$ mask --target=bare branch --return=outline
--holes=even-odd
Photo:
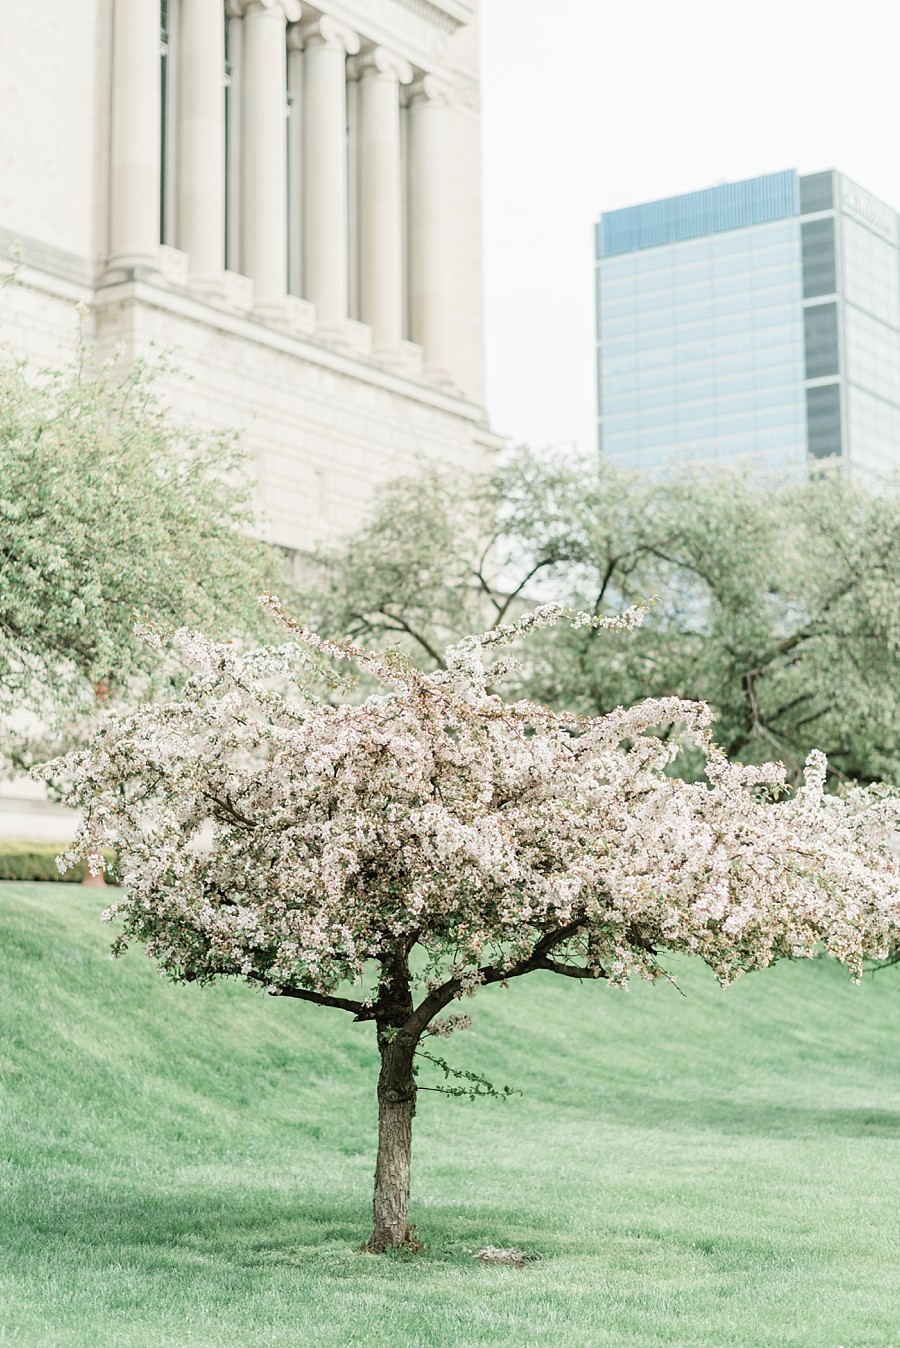
[[[389,621],[398,625],[395,630],[405,631],[412,639],[418,643],[439,668],[446,669],[446,662],[442,654],[420,633],[416,630],[401,616],[390,612],[384,606],[380,612]]]
[[[538,964],[536,968],[571,978],[582,979],[608,978],[607,974],[602,970],[589,967],[568,965],[549,959],[545,959]]]
[[[474,572],[476,578],[495,609],[499,611],[501,606],[492,588],[488,583],[484,575],[484,567],[488,556],[501,534],[495,532],[489,539],[482,553]]]
[[[279,997],[288,997],[335,1009],[345,1010],[353,1014],[358,1021],[374,1020],[374,1008],[365,1006],[362,1002],[315,992],[307,989],[286,987],[274,987],[265,983],[260,977],[252,980],[263,984],[269,995]]]
[[[576,934],[584,925],[584,919],[576,919],[565,926],[546,933],[536,944],[530,956],[511,967],[485,966],[478,970],[480,987],[500,982],[504,982],[543,967],[548,953]],[[404,1026],[404,1031],[418,1039],[432,1019],[461,993],[463,984],[460,978],[452,978],[432,991],[419,1005]]]
[[[204,792],[203,796],[221,811],[222,815],[231,822],[255,830],[258,826],[255,821],[237,811],[228,799],[224,800],[209,792]]]
[[[567,559],[561,555],[557,556],[553,555],[536,563],[523,578],[517,587],[508,594],[505,601],[499,608],[493,626],[498,626],[504,619],[512,603],[523,591],[531,579],[543,568],[554,565]]]
[[[595,600],[594,607],[594,611],[595,615],[599,616],[604,597],[615,570],[620,560],[618,557],[610,557],[608,563],[603,575],[599,592]],[[589,634],[593,636],[598,629],[592,627]]]

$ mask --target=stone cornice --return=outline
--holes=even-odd
[[[467,0],[396,0],[404,7],[420,17],[427,19],[436,26],[450,32],[473,21],[476,7]]]
[[[472,22],[475,17],[475,6],[472,0],[389,0],[390,5],[406,11],[418,25],[427,26],[436,34],[452,34],[460,27]],[[361,30],[366,27],[366,21],[371,16],[377,25],[385,8],[384,0],[341,0],[335,5],[334,0],[312,0],[312,8],[316,11],[327,9],[331,12],[335,8],[344,11],[342,18]]]
[[[460,26],[432,5],[416,0],[311,0],[310,8],[305,7],[305,13],[327,7],[329,14],[352,27],[359,33],[364,44],[384,45],[400,54],[417,69],[448,75],[459,66],[453,54],[453,34]],[[466,73],[473,77],[477,76],[477,61]]]

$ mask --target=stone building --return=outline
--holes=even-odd
[[[477,28],[474,0],[184,0],[51,0],[34,6],[0,0],[0,254],[21,256],[14,278],[0,293],[0,342],[41,364],[57,363],[75,348],[80,304],[102,356],[121,348],[126,361],[153,348],[175,352],[177,369],[163,390],[176,411],[208,425],[238,428],[257,458],[260,496],[272,542],[297,551],[353,525],[376,482],[412,466],[417,456],[469,465],[493,443],[484,412]]]
[[[478,54],[476,0],[158,0],[0,0],[0,274],[0,345],[40,366],[59,365],[75,352],[82,324],[103,358],[118,350],[124,363],[155,350],[174,354],[161,391],[176,413],[210,427],[237,428],[256,457],[259,495],[270,541],[298,553],[354,525],[377,483],[426,460],[473,466],[495,445],[484,411]],[[72,833],[73,819],[28,783],[0,783],[0,836],[63,839]]]

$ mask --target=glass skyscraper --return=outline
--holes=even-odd
[[[598,417],[600,449],[631,466],[656,468],[670,459],[747,456],[772,467],[802,467],[811,459],[838,458],[853,471],[882,474],[900,469],[900,235],[897,212],[834,170],[803,177],[791,170],[602,214],[596,226],[596,281]]]

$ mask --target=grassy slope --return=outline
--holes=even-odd
[[[704,968],[679,971],[686,999],[666,985],[623,993],[546,978],[486,992],[470,1005],[476,1026],[438,1051],[526,1093],[506,1104],[420,1096],[414,1164],[414,1215],[431,1251],[419,1259],[357,1256],[351,1248],[366,1236],[374,1141],[372,1033],[333,1012],[264,998],[233,984],[202,991],[168,986],[138,951],[115,965],[104,958],[109,934],[96,920],[97,893],[46,885],[6,885],[0,896],[0,1344],[148,1348],[164,1345],[405,1348],[414,1345],[542,1345],[868,1346],[900,1344],[898,1180],[900,991],[893,971],[853,988],[842,969],[823,963],[780,967],[720,992]],[[522,1246],[543,1256],[522,1270],[477,1264],[470,1256],[485,1244]]]

